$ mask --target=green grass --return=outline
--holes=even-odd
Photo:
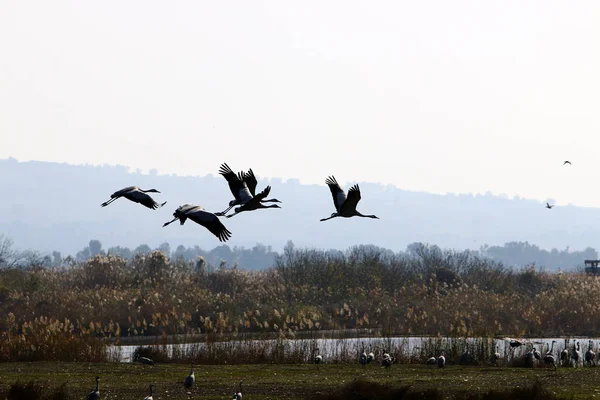
[[[149,383],[155,384],[154,399],[187,399],[194,398],[217,399],[231,398],[240,380],[244,381],[243,399],[303,399],[311,396],[332,394],[358,379],[397,387],[410,386],[409,393],[422,392],[428,389],[438,389],[444,397],[461,399],[493,390],[506,390],[529,387],[539,381],[543,388],[561,398],[585,399],[600,398],[600,368],[560,368],[556,371],[539,368],[480,367],[448,366],[444,370],[430,369],[423,365],[394,365],[388,371],[374,364],[363,368],[357,365],[324,364],[319,369],[314,365],[202,365],[195,368],[196,383],[189,393],[181,384],[189,372],[189,366],[182,364],[160,364],[150,367],[138,364],[96,363],[33,362],[29,363],[0,363],[0,399],[6,399],[11,385],[19,380],[22,385],[32,380],[41,385],[48,395],[65,382],[69,399],[82,399],[94,388],[96,375],[100,376],[100,391],[102,399],[144,399]]]

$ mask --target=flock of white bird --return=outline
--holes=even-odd
[[[241,171],[237,174],[225,163],[220,166],[219,172],[227,181],[234,199],[229,202],[229,207],[223,211],[214,213],[207,211],[201,206],[189,203],[179,206],[173,214],[174,219],[163,224],[163,227],[179,219],[182,226],[188,218],[206,228],[222,242],[226,241],[231,237],[231,233],[218,218],[222,216],[230,218],[242,212],[268,208],[281,208],[278,204],[267,205],[263,203],[282,203],[276,199],[266,199],[272,189],[268,185],[261,193],[256,193],[257,180],[251,168],[248,172]],[[319,220],[324,221],[337,217],[349,218],[355,216],[378,219],[376,215],[364,215],[357,211],[356,207],[361,198],[360,188],[357,184],[351,187],[346,194],[336,181],[335,177],[331,176],[324,181],[330,188],[336,212],[332,213],[330,217]],[[155,189],[144,190],[136,186],[130,186],[122,189],[112,194],[111,199],[101,204],[102,208],[122,197],[151,209],[157,209],[165,205],[166,201],[161,204],[157,203],[148,193],[161,193]],[[225,215],[229,210],[238,204],[231,215]]]

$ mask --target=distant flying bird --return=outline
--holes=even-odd
[[[329,176],[325,182],[329,186],[337,212],[332,213],[330,217],[319,220],[324,221],[337,217],[343,217],[347,218],[355,216],[365,217],[379,219],[376,215],[364,215],[357,211],[356,207],[361,198],[360,190],[358,184],[351,187],[348,191],[348,195],[343,191],[333,176]]]
[[[551,209],[556,205],[550,205],[547,201],[546,206],[546,208]]]
[[[165,205],[166,201],[161,204],[156,203],[151,196],[145,193],[159,193],[161,192],[155,189],[143,190],[136,186],[131,186],[120,190],[116,192],[111,195],[111,199],[101,204],[102,207],[104,207],[121,197],[124,197],[131,201],[141,204],[151,209],[157,209]]]
[[[571,162],[567,160],[568,161],[564,161],[563,165],[564,165],[568,164],[571,165]]]
[[[234,205],[243,205],[252,200],[255,196],[255,192],[257,184],[257,180],[251,168],[246,174],[242,171],[236,175],[226,163],[225,163],[220,166],[219,172],[228,182],[231,192],[235,199],[229,202],[229,207],[222,212],[215,213],[215,215],[222,216],[226,214]],[[265,200],[264,198],[260,200],[261,203],[272,202],[280,203],[280,201],[276,199],[271,199]]]
[[[203,226],[216,236],[220,241],[225,242],[231,237],[231,232],[224,226],[216,215],[207,211],[203,207],[193,204],[184,204],[177,208],[173,214],[175,218],[172,220],[163,224],[164,227],[179,219],[182,226],[188,218],[193,221]]]

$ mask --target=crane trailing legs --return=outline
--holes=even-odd
[[[245,205],[256,197],[256,192],[257,180],[251,168],[248,172],[241,172],[236,175],[230,167],[225,163],[220,166],[219,172],[227,181],[234,199],[229,202],[229,207],[224,210],[225,211],[214,213],[218,216],[223,216],[236,205]],[[268,199],[260,198],[259,203],[269,203],[267,202],[282,203],[277,199]]]
[[[355,185],[350,188],[347,195],[339,185],[334,176],[329,176],[325,182],[330,188],[336,212],[332,213],[330,217],[321,219],[319,221],[325,221],[337,217],[343,217],[347,218],[355,216],[379,219],[376,215],[364,215],[357,211],[356,207],[361,198],[360,190],[358,184]]]
[[[130,186],[113,193],[111,196],[111,199],[101,204],[102,207],[105,207],[121,197],[124,197],[133,202],[139,203],[150,209],[157,209],[165,205],[166,201],[164,203],[160,204],[154,201],[151,196],[146,193],[159,193],[161,192],[155,189],[144,190],[136,186]]]

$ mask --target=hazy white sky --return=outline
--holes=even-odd
[[[340,182],[361,181],[389,183],[405,189],[435,192],[491,192],[600,207],[599,169],[595,158],[600,149],[600,1],[585,1],[279,1],[104,1],[100,2],[6,0],[0,4],[0,158],[98,164],[118,164],[165,173],[192,175],[217,174],[219,164],[226,161],[236,170],[252,167],[258,176],[292,178],[321,185],[327,176],[334,173]],[[569,168],[561,165],[566,158],[574,163]]]

